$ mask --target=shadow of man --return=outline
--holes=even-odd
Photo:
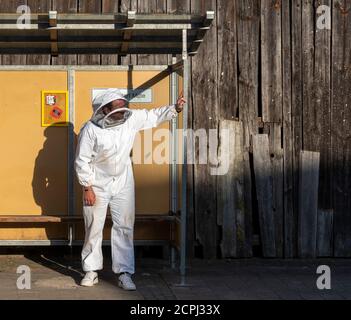
[[[32,187],[34,199],[37,205],[41,206],[42,215],[64,215],[68,214],[68,170],[69,166],[68,161],[68,134],[73,132],[73,125],[65,127],[51,126],[45,129],[44,134],[46,138],[42,148],[39,152],[36,158],[32,182]]]
[[[36,157],[32,181],[32,189],[34,199],[37,205],[41,207],[41,214],[44,216],[57,216],[68,215],[68,201],[69,197],[68,180],[68,175],[72,175],[71,181],[74,181],[74,172],[73,168],[74,154],[69,154],[69,135],[73,139],[72,143],[76,146],[77,136],[74,132],[74,126],[70,124],[64,127],[56,126],[47,127],[44,131],[45,140],[42,148]],[[77,282],[80,275],[76,270],[71,270],[70,267],[65,267],[65,262],[61,260],[61,263],[55,262],[54,251],[51,255],[35,254],[31,254],[27,257],[36,262],[58,271],[64,275],[70,276]],[[52,240],[67,240],[68,236],[66,224],[44,224],[47,239]],[[73,263],[70,260],[69,264]]]

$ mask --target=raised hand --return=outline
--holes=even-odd
[[[177,100],[176,107],[176,109],[178,113],[183,111],[184,105],[186,102],[186,101],[183,96],[183,93],[181,93]]]

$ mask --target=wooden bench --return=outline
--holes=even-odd
[[[42,215],[0,215],[0,225],[6,226],[7,225],[13,227],[14,224],[19,226],[25,228],[25,224],[31,225],[36,224],[54,224],[65,223],[72,226],[76,224],[84,222],[84,219],[82,215],[78,216]],[[82,241],[69,239],[71,240],[41,240],[37,241],[27,240],[0,240],[0,245],[10,246],[17,245],[15,246],[32,245],[67,245],[70,243],[76,243],[81,245]],[[173,225],[176,221],[180,221],[180,216],[169,212],[168,214],[158,215],[151,214],[137,215],[135,217],[136,222],[168,222]],[[163,247],[163,252],[165,257],[170,257],[170,246],[179,248],[174,240],[151,240],[135,240],[135,245],[159,245]],[[107,214],[106,220],[111,223],[111,216]],[[102,241],[105,243],[110,243],[110,241]]]
[[[0,223],[78,223],[84,221],[83,216],[58,216],[41,215],[43,216],[35,215],[0,215]],[[136,215],[135,217],[136,221],[165,221],[174,222],[178,216],[170,214],[166,215]],[[111,220],[111,216],[109,214],[106,219]]]

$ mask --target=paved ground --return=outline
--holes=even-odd
[[[194,260],[188,270],[188,276],[182,280],[177,273],[170,268],[168,261],[159,259],[137,259],[136,264],[137,269],[134,279],[138,289],[134,292],[126,292],[116,286],[116,280],[113,274],[109,269],[111,263],[105,258],[106,269],[100,273],[100,283],[92,289],[80,287],[81,271],[78,255],[73,257],[65,256],[53,257],[47,254],[34,253],[36,254],[0,254],[0,299],[127,299],[133,300],[150,299],[155,300],[180,299],[184,300],[207,299],[341,299],[351,299],[351,260],[324,260],[308,261],[264,260],[260,259],[242,260],[222,260],[212,261]],[[318,290],[316,284],[317,277],[316,270],[319,265],[328,265],[331,269],[331,290]],[[18,290],[16,285],[17,279],[20,275],[16,273],[17,267],[21,265],[28,265],[31,270],[31,290]]]

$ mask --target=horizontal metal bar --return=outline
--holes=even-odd
[[[68,246],[69,242],[68,240],[0,240],[0,246],[64,246]]]
[[[130,54],[181,54],[182,52],[181,48],[163,48],[165,49],[157,48],[144,48],[140,49],[134,48],[129,48],[128,52],[124,52],[119,48],[98,48],[60,48],[58,53],[62,55],[69,54],[123,54],[121,55]],[[0,48],[0,54],[51,54],[51,49],[49,48]]]
[[[69,240],[0,240],[0,246],[69,246]],[[169,244],[171,242],[168,240],[134,240],[134,245],[137,246],[147,246],[145,245],[153,246]],[[73,240],[72,245],[78,246],[82,246],[84,242],[83,240]],[[105,246],[109,246],[111,244],[111,240],[105,240],[101,243]]]
[[[51,27],[48,25],[43,25],[30,23],[25,25],[25,29],[32,30],[176,30],[191,29],[195,30],[203,28],[206,29],[210,29],[207,27],[197,27],[192,24],[173,24],[169,23],[165,24],[136,24],[130,27],[123,25],[118,25],[113,23],[109,24],[94,24],[90,23],[84,24],[63,24],[57,23],[57,27]],[[18,30],[18,24],[0,24],[0,30]]]
[[[69,50],[90,49],[95,50],[106,49],[110,49],[121,50],[123,42],[119,41],[90,42],[62,41],[56,42],[60,50]],[[182,42],[148,42],[128,41],[130,50],[142,50],[146,49],[165,50],[179,50],[182,46]],[[15,49],[26,49],[29,47],[40,49],[50,48],[51,44],[51,41],[21,42],[14,41],[8,42],[0,41],[0,50]]]
[[[128,20],[128,11],[127,13],[109,14],[76,13],[57,13],[56,18],[58,22],[63,23],[63,22],[68,23],[114,23],[127,24]],[[180,24],[178,23],[185,23],[204,24],[205,15],[191,14],[176,14],[154,13],[150,14],[146,13],[139,13],[135,12],[134,23],[150,22],[154,24],[163,22]],[[20,13],[0,13],[0,23],[17,21],[24,14]],[[48,21],[50,17],[48,13],[31,13],[30,16],[32,22],[41,22]]]
[[[84,71],[127,71],[131,69],[137,71],[164,71],[170,67],[167,65],[132,65],[128,66],[128,65],[111,66],[97,65],[82,66],[72,65],[0,65],[0,71],[65,71],[69,70]]]
[[[61,37],[73,36],[77,37],[82,36],[111,36],[115,37],[119,36],[123,36],[126,31],[133,31],[133,36],[162,36],[164,37],[169,36],[173,36],[179,38],[180,31],[176,29],[172,30],[134,30],[121,29],[105,30],[60,30],[49,28],[45,29],[40,29],[36,30],[26,29],[18,29],[6,30],[0,29],[0,35],[5,36],[25,36],[29,38],[33,37],[42,36],[48,36],[50,31],[56,30]],[[199,30],[197,29],[195,30],[188,30],[188,37],[195,37]]]
[[[19,223],[20,224],[33,224],[40,223],[38,224],[65,223],[72,223],[81,221],[84,217],[76,216],[67,216],[69,215],[63,216],[31,216],[5,215],[0,215],[0,224],[15,224]]]
[[[71,223],[82,222],[84,218],[82,215],[43,216],[41,215],[0,215],[0,224],[28,224],[26,223],[34,224],[38,223],[40,224],[45,223]],[[139,214],[135,216],[136,222],[145,221],[175,221],[175,215],[168,214],[166,215],[162,214],[156,215],[139,215]],[[106,218],[108,220],[112,219],[109,214]]]
[[[88,35],[63,35],[61,34],[58,40],[61,43],[74,43],[78,42],[93,43],[100,44],[106,42],[121,43],[126,40],[123,35],[98,35],[94,36]],[[182,44],[182,40],[181,37],[174,36],[168,35],[135,35],[128,41],[131,43],[150,43],[157,44],[160,46],[159,42],[168,43],[172,44],[177,43]],[[0,35],[0,42],[8,43],[9,47],[13,43],[31,43],[50,42],[51,40],[49,34],[33,36],[29,35]],[[197,41],[195,36],[187,38],[190,42]]]

